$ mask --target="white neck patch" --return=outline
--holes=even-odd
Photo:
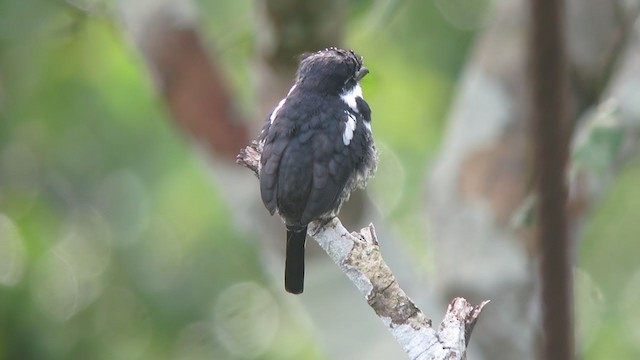
[[[358,98],[362,98],[362,89],[359,83],[357,85],[348,91],[343,94],[340,95],[341,99],[355,112],[358,113],[357,105],[356,100]]]

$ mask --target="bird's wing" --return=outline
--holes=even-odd
[[[271,124],[268,120],[263,129],[259,140],[262,145],[261,163],[259,181],[262,201],[272,216],[276,212],[277,200],[278,172],[282,155],[287,147],[288,141],[288,134],[279,123]]]
[[[313,175],[313,155],[309,148],[308,143],[302,143],[297,135],[290,138],[287,146],[280,159],[279,170],[277,182],[277,208],[281,216],[289,227],[300,227],[305,225],[309,222],[302,222],[301,219],[305,208],[308,202],[310,192],[312,187]]]
[[[343,191],[348,185],[349,179],[352,175],[357,160],[353,153],[354,132],[345,138],[345,131],[349,132],[347,123],[349,120],[347,112],[340,111],[333,119],[340,119],[337,121],[323,122],[324,126],[322,130],[315,133],[310,143],[313,155],[312,182],[311,190],[301,219],[303,223],[308,222],[322,216],[334,215],[338,211],[343,199]],[[349,143],[345,144],[346,140],[350,135]]]

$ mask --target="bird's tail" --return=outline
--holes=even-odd
[[[307,226],[304,226],[304,228],[292,230],[293,229],[287,229],[286,259],[285,266],[285,288],[288,293],[297,294],[303,293],[305,260],[305,242],[307,230]]]

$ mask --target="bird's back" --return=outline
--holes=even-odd
[[[261,177],[260,175],[262,200],[270,211],[277,210],[288,225],[305,225],[314,219],[333,216],[347,196],[343,193],[353,173],[359,169],[367,148],[372,140],[370,134],[367,134],[362,119],[358,119],[355,114],[349,115],[349,107],[337,96],[331,97],[307,94],[290,99],[286,99],[272,122],[268,123],[263,134],[264,142]],[[349,143],[345,143],[345,131],[350,135]],[[357,125],[348,125],[350,121]]]

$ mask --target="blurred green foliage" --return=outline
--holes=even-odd
[[[640,262],[638,262],[640,225],[636,217],[640,212],[640,161],[636,159],[627,165],[616,180],[614,185],[607,193],[599,207],[594,211],[587,227],[583,241],[579,247],[579,265],[590,278],[590,285],[582,298],[578,297],[577,310],[590,305],[594,310],[577,319],[578,323],[587,322],[586,326],[598,325],[584,344],[586,359],[635,359],[640,357],[640,333],[637,327],[637,322],[640,318],[638,307],[640,303]]]
[[[232,225],[217,187],[208,179],[206,164],[198,158],[186,137],[171,123],[143,62],[119,27],[112,1],[0,0],[0,359],[215,359],[238,358],[283,359],[324,359],[310,326],[298,317],[282,294],[265,278],[257,243]],[[383,214],[404,233],[418,266],[423,266],[428,252],[422,230],[416,225],[422,219],[424,174],[441,138],[451,96],[474,33],[457,28],[438,10],[439,2],[393,0],[378,2],[360,0],[350,3],[346,44],[361,53],[372,73],[364,80],[364,93],[373,109],[373,127],[384,164],[371,186],[371,195]],[[632,215],[640,211],[638,163],[624,172],[591,221],[579,255],[588,294],[595,294],[594,328],[585,359],[638,358],[640,335],[630,330],[636,318],[640,268],[637,259],[639,225]],[[217,50],[244,111],[252,115],[255,96],[250,68],[255,29],[252,1],[197,1],[196,5],[206,41]],[[95,14],[81,10],[72,4],[99,4]]]
[[[263,334],[243,334],[220,330],[219,324],[236,316],[215,310],[220,295],[237,283],[250,281],[253,285],[240,294],[258,304],[268,303],[273,317],[281,318],[281,328],[271,322],[263,331],[282,338],[302,327],[285,313],[279,314],[274,295],[267,291],[255,245],[230,226],[230,220],[217,192],[206,176],[207,169],[187,141],[170,122],[139,55],[129,45],[113,15],[84,13],[63,1],[1,1],[0,10],[0,257],[0,359],[35,359],[228,358],[230,353],[214,341],[216,332],[232,334],[227,347],[238,347],[236,336],[245,335],[245,345],[254,341],[264,359],[319,357],[311,337],[300,336],[300,345],[288,354],[282,354],[282,347],[260,345]]]
[[[605,176],[608,169],[613,166],[616,155],[620,152],[625,133],[617,114],[618,109],[614,99],[601,105],[588,116],[584,134],[573,148],[571,156],[572,160],[572,172],[582,169],[586,171],[593,172],[601,176]]]
[[[111,2],[21,1],[0,0],[0,267],[0,359],[125,359],[138,358],[213,359],[257,357],[265,359],[323,358],[306,325],[298,320],[291,311],[280,311],[280,293],[271,292],[270,279],[264,279],[256,244],[232,227],[218,190],[208,179],[206,166],[192,150],[188,140],[172,125],[139,54],[129,44],[118,23]],[[365,1],[354,4],[348,25],[348,44],[363,54],[374,75],[365,85],[370,101],[377,104],[374,128],[386,148],[408,175],[396,187],[405,190],[395,202],[411,200],[414,210],[420,203],[406,192],[419,190],[428,154],[436,147],[447,102],[471,34],[453,29],[430,4],[418,2],[375,5]],[[250,69],[254,32],[252,2],[247,1],[197,1],[205,38],[217,51],[245,112],[252,113],[254,95]],[[432,41],[413,43],[409,33],[421,32]],[[100,11],[88,13],[73,4],[95,4]],[[384,23],[371,17],[379,8],[386,11]],[[402,217],[411,214],[410,209],[398,212]]]

